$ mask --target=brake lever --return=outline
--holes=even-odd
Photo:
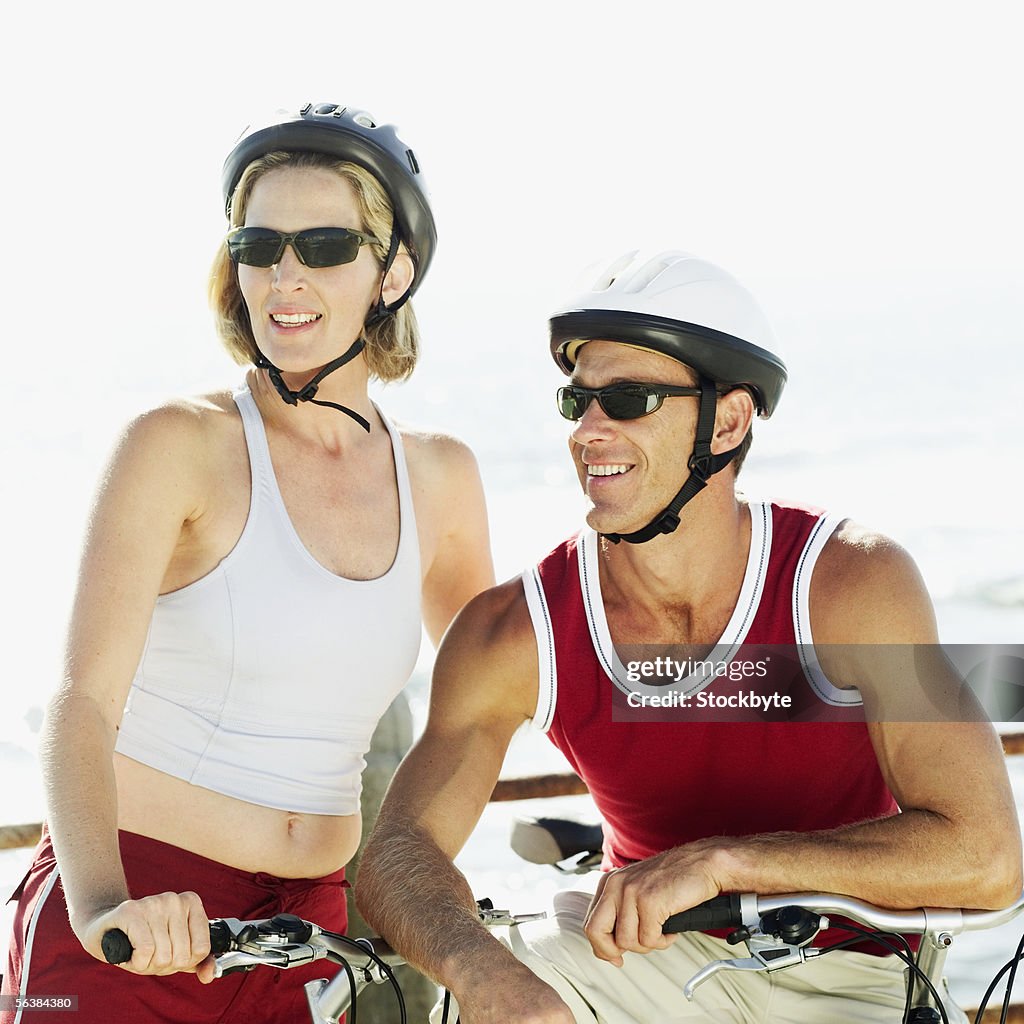
[[[751,938],[748,943],[751,957],[714,961],[703,968],[684,985],[683,991],[686,998],[692,1000],[696,988],[711,977],[723,970],[770,972],[798,965],[820,953],[817,948],[807,948]]]
[[[530,914],[513,915],[509,910],[495,909],[490,899],[485,899],[476,900],[478,919],[488,927],[495,927],[504,926],[513,927],[523,923],[546,919],[546,912]]]
[[[786,942],[780,938],[775,927],[766,933],[760,930],[770,918],[766,916],[761,918],[758,927],[748,932],[745,928],[730,938],[730,942],[737,942],[737,936],[742,936],[749,953],[749,957],[713,961],[696,973],[684,986],[684,994],[687,1000],[692,1000],[697,987],[722,970],[750,971],[767,973],[798,965],[821,954],[824,950],[808,945],[814,936],[830,926],[829,918],[810,914],[806,921],[799,918],[792,918],[785,923],[793,927],[787,934],[797,942]]]
[[[255,966],[262,965],[283,969],[303,965],[326,957],[329,951],[314,938],[322,931],[317,927],[292,915],[282,914],[268,920],[242,921],[235,919],[222,919],[221,927],[230,933],[230,949],[214,958],[214,977],[219,978],[229,973],[252,970]]]
[[[236,950],[223,954],[214,960],[214,977],[218,978],[228,973],[240,970],[249,970],[258,965],[287,969],[325,958],[328,954],[328,950],[322,946],[304,943],[281,947],[262,947],[258,949]]]

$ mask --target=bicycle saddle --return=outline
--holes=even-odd
[[[582,822],[570,819],[547,817],[521,817],[514,821],[511,828],[510,845],[515,852],[525,860],[535,864],[554,865],[578,854],[586,854],[586,861],[593,857],[599,864],[603,838],[600,824]]]

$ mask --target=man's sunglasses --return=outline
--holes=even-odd
[[[568,420],[577,421],[583,417],[592,400],[596,398],[607,416],[616,420],[636,419],[650,414],[658,410],[666,397],[688,396],[696,397],[701,395],[701,388],[630,382],[621,382],[598,389],[592,389],[576,385],[566,385],[557,390],[557,400],[560,414]]]
[[[273,266],[279,262],[287,245],[291,245],[299,260],[308,268],[323,268],[347,264],[355,260],[362,245],[376,241],[373,237],[350,229],[334,227],[313,228],[291,233],[285,233],[262,227],[238,227],[227,235],[226,241],[230,257],[235,263],[264,268]]]

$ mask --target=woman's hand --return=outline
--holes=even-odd
[[[209,921],[199,896],[193,892],[166,892],[136,900],[126,900],[114,908],[95,914],[79,927],[72,923],[76,934],[87,952],[106,963],[101,944],[104,936],[110,929],[119,929],[125,933],[133,949],[131,960],[119,966],[130,972],[142,975],[168,975],[180,972],[195,972],[202,983],[213,981],[213,960],[211,956]]]

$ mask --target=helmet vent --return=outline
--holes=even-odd
[[[369,129],[373,129],[377,127],[374,121],[365,113],[354,114],[353,121],[361,126]]]
[[[414,174],[420,174],[420,169],[417,160],[412,150],[408,149],[406,152],[406,156],[411,169]]]
[[[598,280],[593,286],[593,291],[602,291],[611,289],[616,282],[619,276],[628,266],[636,252],[631,252],[625,254],[617,259],[611,266],[606,269]]]
[[[650,260],[638,271],[633,275],[631,280],[622,289],[627,293],[642,293],[651,285],[653,281],[665,271],[672,261],[664,257],[657,257]]]

